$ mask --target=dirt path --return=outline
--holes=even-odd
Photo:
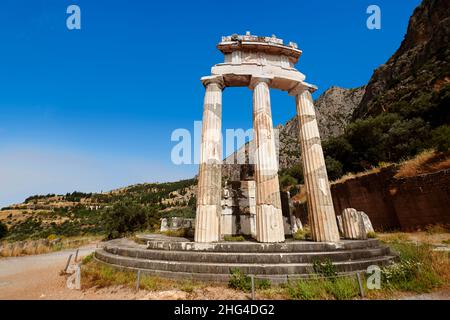
[[[39,255],[9,258],[0,258],[0,299],[79,299],[83,295],[77,291],[73,291],[66,288],[66,278],[58,274],[64,268],[70,254],[75,252],[75,249],[60,251]],[[93,244],[80,248],[79,257],[85,256],[95,250],[97,245]]]

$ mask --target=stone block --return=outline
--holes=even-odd
[[[361,214],[355,209],[351,208],[343,209],[342,215],[343,235],[345,239],[362,240],[367,239],[367,233],[364,224],[363,218]]]

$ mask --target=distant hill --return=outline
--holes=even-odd
[[[134,185],[103,193],[91,193],[75,192],[64,195],[58,195],[52,194],[31,196],[22,203],[0,209],[0,221],[8,227],[9,231],[6,240],[21,240],[31,238],[45,238],[52,235],[65,236],[76,236],[96,234],[105,234],[105,228],[102,214],[107,210],[117,205],[136,206],[143,209],[155,222],[161,217],[181,216],[190,217],[195,217],[196,195],[195,197],[196,179],[189,179],[175,182],[163,183],[147,183]]]

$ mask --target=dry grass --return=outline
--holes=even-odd
[[[424,231],[410,232],[395,232],[381,233],[377,233],[378,238],[383,241],[388,243],[393,242],[410,242],[426,244],[435,245],[440,245],[446,240],[450,238],[450,230],[448,227],[441,225],[427,227]]]
[[[444,153],[439,153],[432,150],[428,150],[421,153],[412,159],[406,161],[400,164],[398,172],[395,176],[395,178],[403,178],[412,177],[417,175],[435,172],[446,169],[450,169],[450,152]]]
[[[376,167],[357,173],[348,173],[343,176],[339,179],[331,182],[331,184],[339,184],[344,182],[350,180],[369,175],[378,173],[382,170],[380,169],[386,168],[394,165],[395,164],[383,162]]]
[[[136,288],[137,278],[137,273],[130,271],[122,271],[98,262],[94,260],[88,259],[90,261],[82,265],[82,288],[86,289],[94,287],[99,288],[114,286],[124,286],[132,289]],[[189,280],[181,280],[179,281],[143,274],[140,279],[140,288],[149,291],[159,291],[177,289],[191,294],[195,289],[201,289],[206,287],[205,283]]]
[[[398,166],[398,171],[395,176],[395,178],[402,178],[413,177],[417,175],[436,172],[441,170],[450,169],[450,151],[445,153],[440,153],[433,150],[426,150],[413,158],[397,165],[390,163],[380,163],[378,166],[359,173],[347,173],[339,179],[330,183],[333,184],[338,184],[346,182],[346,181],[373,174],[379,173],[381,169],[393,166]]]
[[[0,257],[15,257],[28,255],[32,255],[43,254],[66,249],[75,248],[85,245],[94,241],[100,240],[100,237],[90,236],[92,237],[79,237],[67,238],[63,239],[59,242],[52,242],[45,239],[37,240],[32,240],[13,242],[10,243],[6,242],[0,243]]]

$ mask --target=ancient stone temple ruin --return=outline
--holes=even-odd
[[[314,266],[317,261],[331,260],[338,273],[360,272],[374,265],[382,266],[390,263],[396,257],[376,239],[367,239],[360,227],[368,222],[363,214],[354,209],[347,210],[339,220],[344,238],[340,240],[330,192],[311,94],[315,87],[305,82],[305,76],[293,67],[302,53],[293,42],[285,46],[283,41],[274,37],[259,37],[248,35],[224,37],[217,47],[225,54],[225,62],[214,66],[211,75],[201,79],[206,89],[204,102],[203,127],[195,235],[194,240],[189,233],[182,237],[175,237],[167,233],[137,234],[135,238],[112,239],[96,250],[95,258],[103,263],[131,271],[139,270],[149,274],[176,279],[192,279],[206,281],[230,281],[230,269],[277,283],[282,283],[314,273]],[[285,230],[289,220],[282,213],[286,204],[279,190],[278,167],[271,115],[270,88],[286,91],[295,98],[299,124],[302,157],[307,194],[309,223],[313,241],[307,240],[285,239]],[[235,172],[238,176],[222,180],[221,127],[222,89],[234,86],[245,86],[253,90],[253,121],[255,145],[249,155],[254,157],[255,165],[245,165]],[[162,231],[183,225],[189,221],[171,219],[162,221]],[[221,239],[223,234],[248,234],[257,240],[237,241],[233,239]]]
[[[217,47],[225,56],[224,62],[212,66],[211,75],[201,78],[206,90],[204,104],[196,221],[195,242],[216,242],[235,223],[222,210],[222,141],[221,137],[222,123],[222,91],[228,87],[247,87],[253,91],[253,112],[255,181],[246,181],[246,189],[250,200],[254,193],[255,211],[249,213],[248,223],[252,234],[259,242],[283,242],[285,238],[284,223],[278,177],[278,161],[276,153],[276,144],[271,114],[270,89],[280,89],[295,97],[302,157],[307,195],[309,221],[313,240],[319,242],[339,242],[339,235],[312,98],[311,93],[315,91],[316,87],[305,82],[305,76],[294,67],[302,53],[294,42],[285,43],[276,37],[261,37],[252,35],[248,34],[223,37]]]

